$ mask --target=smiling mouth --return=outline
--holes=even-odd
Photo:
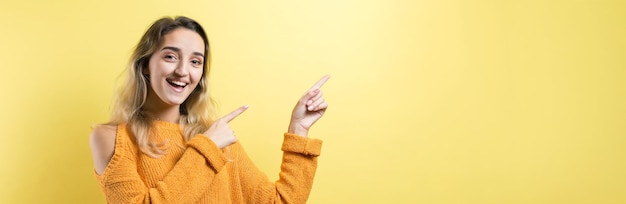
[[[187,86],[189,84],[181,81],[166,79],[167,82],[171,85],[175,87],[179,87],[183,88]]]

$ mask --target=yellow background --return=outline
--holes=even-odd
[[[333,76],[323,89],[330,106],[327,115],[312,129],[311,136],[325,141],[310,201],[316,203],[626,203],[626,1],[557,0],[508,1],[486,0],[464,1],[341,0],[303,1],[27,1],[3,0],[0,4],[0,102],[0,203],[105,203],[94,178],[88,140],[91,124],[106,122],[115,85],[135,44],[150,23],[164,15],[185,15],[198,20],[208,32],[214,53],[211,84],[222,115],[243,104],[250,104],[251,108],[232,123],[239,138],[255,162],[273,180],[279,172],[281,135],[286,129],[291,108],[303,92],[325,73]]]

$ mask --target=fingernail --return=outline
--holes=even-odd
[[[313,109],[313,106],[308,106],[307,110],[308,109],[310,111],[314,110]]]
[[[306,104],[308,105],[311,105],[313,101],[312,100],[309,100],[309,102],[308,100]]]
[[[249,106],[248,104],[247,104],[242,107],[247,109]]]

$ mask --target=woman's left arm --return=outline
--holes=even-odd
[[[237,176],[240,183],[242,199],[241,203],[306,203],[311,190],[317,166],[317,161],[321,148],[322,140],[311,139],[289,133],[285,133],[284,140],[282,148],[283,152],[283,157],[278,180],[274,182],[270,181],[264,173],[258,169],[245,152],[240,142],[235,143],[229,147],[234,156],[234,168],[238,170]]]
[[[289,127],[288,132],[284,134],[284,139],[282,147],[283,154],[283,158],[279,175],[279,180],[275,182],[270,182],[264,174],[256,168],[256,167],[248,157],[240,144],[234,145],[233,150],[241,152],[238,159],[243,192],[246,202],[259,203],[306,203],[312,186],[317,166],[317,158],[320,154],[322,144],[321,140],[307,138],[308,132],[312,125],[323,116],[328,106],[322,94],[321,87],[331,76],[327,75],[323,77],[300,98],[293,110]]]

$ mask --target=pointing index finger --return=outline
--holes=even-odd
[[[313,90],[321,88],[324,83],[330,78],[330,75],[326,75],[324,76],[317,82],[316,83],[316,84],[311,87],[310,90]]]
[[[233,120],[234,119],[246,110],[247,110],[248,106],[249,105],[245,105],[235,110],[221,118],[222,119],[226,121],[227,123]]]

